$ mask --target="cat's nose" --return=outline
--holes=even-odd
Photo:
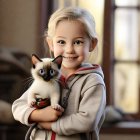
[[[43,78],[45,81],[49,81],[51,77],[45,74],[44,76],[43,74]]]

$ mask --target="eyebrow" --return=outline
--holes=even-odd
[[[58,36],[55,38],[64,38],[64,39],[66,38],[62,36]]]
[[[84,37],[75,37],[78,38],[84,39]]]

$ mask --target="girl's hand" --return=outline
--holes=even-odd
[[[51,130],[51,128],[52,122],[39,122],[38,125],[42,127],[40,128],[48,129],[46,130]]]
[[[37,109],[32,112],[29,117],[29,122],[46,122],[55,121],[61,116],[64,111],[64,109],[58,110],[53,109],[51,106],[48,106],[48,107],[41,109]]]

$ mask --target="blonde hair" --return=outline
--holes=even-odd
[[[49,37],[53,37],[55,33],[56,28],[59,22],[63,20],[76,20],[82,22],[85,27],[85,31],[90,38],[92,39],[97,38],[97,36],[95,28],[95,22],[94,18],[89,12],[84,9],[77,7],[69,7],[65,8],[59,9],[52,14],[49,20],[48,24],[48,28],[45,32],[45,36]]]

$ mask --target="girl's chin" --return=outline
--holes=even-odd
[[[78,70],[76,69],[80,68],[81,65],[73,64],[74,63],[70,64],[67,64],[63,63],[62,66],[64,69],[69,69]]]

